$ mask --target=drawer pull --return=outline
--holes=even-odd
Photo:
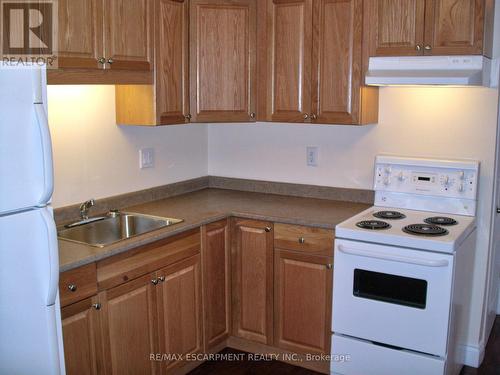
[[[73,284],[69,284],[68,286],[68,290],[72,291],[70,292],[75,292],[77,289],[77,285]]]
[[[92,304],[92,307],[96,310],[100,310],[101,308],[101,304],[99,303],[96,303]]]
[[[151,282],[153,285],[157,285],[159,282],[160,281],[156,278],[155,278],[151,280]]]
[[[164,277],[166,276],[160,276],[158,279],[159,282],[164,282],[166,278]]]
[[[326,267],[328,269],[332,269],[333,268],[333,264],[327,264]]]
[[[305,242],[305,238],[304,237],[300,237],[298,240],[298,241],[300,244],[304,244]]]
[[[271,232],[272,228],[269,226],[267,227],[265,227],[265,231],[267,232]]]

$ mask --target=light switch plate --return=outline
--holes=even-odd
[[[139,153],[140,165],[139,164],[140,169],[149,168],[155,167],[154,166],[154,149],[152,148],[143,148],[145,149],[140,149]]]

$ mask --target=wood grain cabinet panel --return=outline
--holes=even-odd
[[[152,9],[153,1],[147,0],[104,0],[104,14],[105,56],[107,60],[106,68],[124,70],[152,70]]]
[[[428,0],[426,9],[425,54],[443,55],[450,54],[483,54],[484,10],[484,0],[438,0],[430,1]]]
[[[254,0],[192,0],[190,4],[191,108],[193,122],[211,122],[252,121],[255,117],[255,69],[256,5]]]
[[[273,304],[272,296],[273,292],[273,257],[272,253],[273,247],[272,223],[240,219],[234,219],[233,224],[232,243],[232,252],[233,280],[232,284],[233,296],[233,335],[250,340],[266,344],[271,344],[273,340],[272,334]]]
[[[303,122],[308,119],[311,111],[311,69],[312,35],[312,0],[269,0],[267,14],[268,20],[267,24],[268,30],[267,34],[268,46],[268,66],[267,77],[268,81],[267,96],[267,120],[272,121],[295,122]]]
[[[283,250],[275,250],[275,326],[275,345],[283,349],[298,353],[330,353],[330,343],[331,333],[330,329],[332,292],[332,258],[319,256],[309,255]]]
[[[58,68],[67,68],[102,69],[104,64],[99,63],[99,59],[105,56],[103,55],[102,20],[102,8],[100,0],[58,0]]]
[[[202,248],[203,270],[204,315],[204,339],[205,351],[215,346],[227,338],[230,332],[231,308],[231,285],[230,262],[230,237],[229,226],[227,220],[215,222],[202,227]]]
[[[158,287],[159,335],[159,347],[161,353],[169,353],[179,355],[198,353],[202,351],[202,313],[201,280],[201,265],[200,254],[165,268],[157,272],[159,282]],[[184,361],[161,362],[162,373],[175,366],[181,365]]]
[[[128,375],[155,374],[155,362],[150,360],[150,353],[157,353],[157,335],[156,322],[157,318],[156,303],[156,296],[151,281],[155,275],[146,275],[104,292],[102,307],[103,330],[106,370],[108,375]]]
[[[96,309],[92,306],[98,302],[97,297],[92,297],[62,308],[61,312],[64,347],[66,374],[71,375],[80,375],[82,374],[95,375],[102,373],[102,348],[100,340],[100,311]]]

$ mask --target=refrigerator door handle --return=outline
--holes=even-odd
[[[44,187],[42,195],[40,199],[40,204],[44,205],[50,200],[53,190],[53,166],[52,153],[51,138],[50,136],[48,120],[44,105],[41,103],[34,104],[36,118],[39,126],[40,136],[42,144],[42,154],[44,170]]]
[[[49,278],[47,298],[47,306],[50,306],[54,304],[56,300],[58,290],[59,278],[59,268],[58,249],[58,245],[57,232],[54,220],[50,213],[49,208],[41,210],[43,219],[47,229],[48,236],[48,240],[49,270]]]

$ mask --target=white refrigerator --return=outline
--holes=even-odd
[[[50,202],[53,190],[52,149],[47,117],[46,82],[46,71],[44,66],[7,67],[0,63],[0,375],[56,375],[65,374],[60,310],[58,290],[59,270],[57,234]]]

